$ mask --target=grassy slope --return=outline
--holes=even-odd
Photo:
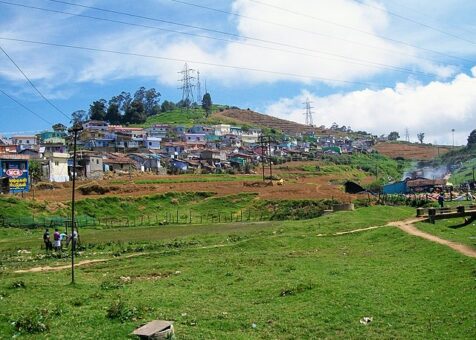
[[[328,216],[304,223],[294,222],[270,224],[260,229],[258,225],[243,232],[234,231],[233,237],[213,233],[186,238],[174,248],[164,248],[157,253],[95,265],[77,270],[77,286],[68,285],[69,271],[31,274],[11,274],[10,264],[5,261],[0,283],[0,333],[10,338],[14,333],[11,322],[40,308],[44,308],[55,314],[46,320],[51,330],[42,336],[32,335],[23,338],[71,338],[76,337],[114,339],[126,337],[137,325],[155,318],[174,320],[178,338],[185,339],[231,338],[235,339],[266,338],[475,338],[474,259],[466,258],[446,248],[406,234],[389,227],[362,233],[336,237],[317,237],[321,227],[330,232],[357,226],[381,225],[394,218],[409,216],[407,211],[391,211],[386,208],[372,208]],[[106,318],[106,309],[119,298],[130,310],[137,306],[143,319],[121,322]],[[7,288],[19,278],[25,282],[26,289]],[[120,276],[130,276],[132,283],[113,286]],[[373,316],[373,322],[366,326],[359,324],[359,318]],[[74,321],[76,333],[72,334],[70,324]],[[224,245],[220,247],[202,248],[212,244]]]
[[[456,219],[442,220],[438,220],[434,225],[429,223],[420,223],[416,226],[420,229],[431,234],[433,234],[442,238],[464,244],[469,245],[476,248],[476,224],[474,221],[472,224],[462,227],[457,227],[464,222],[463,218],[458,218]]]

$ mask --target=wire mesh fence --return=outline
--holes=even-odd
[[[178,209],[164,211],[154,214],[149,214],[138,217],[117,217],[113,216],[101,217],[77,216],[75,220],[78,227],[105,227],[109,228],[122,227],[148,226],[178,224],[206,224],[225,223],[248,222],[268,221],[273,219],[273,212],[255,209],[245,209],[237,211],[214,211],[202,212],[191,210],[185,210]],[[0,217],[0,227],[43,228],[48,228],[63,227],[71,224],[71,217],[51,216],[36,216],[4,217]]]

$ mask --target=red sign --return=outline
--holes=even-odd
[[[15,178],[19,177],[23,175],[23,170],[17,169],[7,169],[6,172],[7,176]]]

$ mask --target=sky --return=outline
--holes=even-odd
[[[476,2],[469,0],[380,0],[237,0],[233,1],[209,0],[68,0],[0,0],[0,45],[42,95],[36,91],[8,57],[0,50],[0,134],[24,133],[45,130],[58,121],[66,125],[73,110],[87,109],[92,101],[102,98],[107,100],[123,91],[134,93],[139,87],[154,88],[161,93],[161,100],[179,101],[181,97],[179,78],[185,62],[194,70],[199,70],[203,93],[205,86],[215,103],[241,107],[301,123],[305,122],[305,101],[311,101],[314,125],[328,127],[335,123],[381,136],[397,130],[403,140],[407,130],[411,141],[417,142],[417,133],[425,132],[425,142],[439,144],[463,145],[476,123]]]

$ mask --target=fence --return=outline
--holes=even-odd
[[[183,210],[178,209],[164,211],[160,213],[138,217],[105,217],[97,218],[86,216],[77,216],[76,221],[77,227],[105,227],[109,228],[159,225],[178,224],[209,224],[239,222],[249,222],[268,221],[273,219],[274,213],[264,210],[250,209],[240,210],[236,212],[224,211],[215,211],[203,213],[191,210]],[[22,217],[0,217],[0,227],[44,228],[64,227],[65,225],[70,224],[71,218],[54,216],[53,217],[39,216],[24,216]]]

